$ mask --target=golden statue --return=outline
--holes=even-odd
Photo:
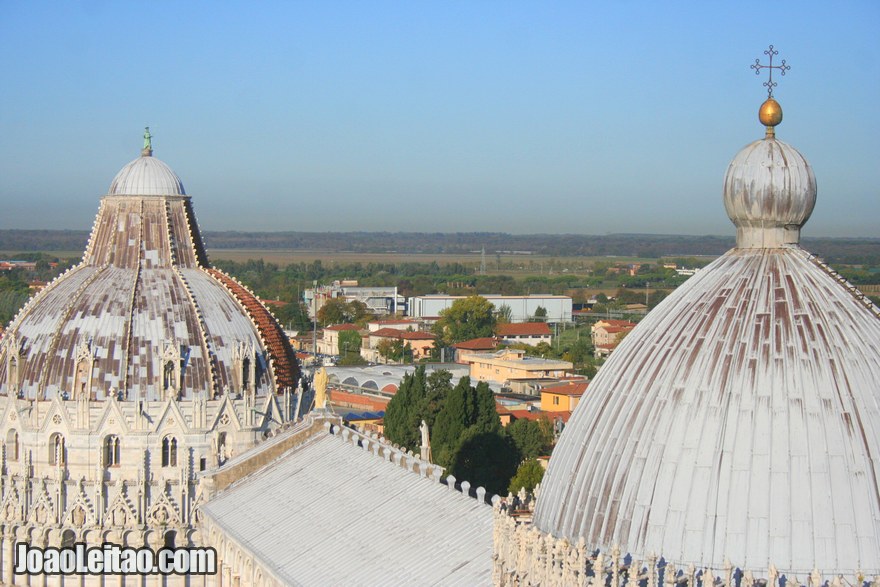
[[[314,374],[313,387],[315,391],[314,404],[315,409],[324,409],[327,400],[326,395],[326,391],[328,380],[328,375],[325,367],[322,367]]]

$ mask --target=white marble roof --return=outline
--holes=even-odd
[[[803,577],[816,567],[826,574],[880,573],[880,321],[877,310],[804,251],[793,246],[774,249],[734,248],[681,286],[638,325],[600,370],[580,402],[555,449],[536,505],[535,524],[543,531],[607,551],[616,545],[639,560],[653,553],[681,565],[722,569],[728,558],[738,568],[764,573],[770,564]]]
[[[358,436],[344,428],[345,440],[337,425],[336,435],[324,430],[259,471],[236,482],[202,507],[202,512],[234,542],[247,551],[283,583],[294,585],[451,585],[474,586],[491,584],[493,521],[491,505],[403,467],[374,452],[397,454],[387,445],[371,439],[369,449],[357,444]]]
[[[185,195],[185,191],[181,180],[169,166],[160,160],[149,155],[145,155],[137,158],[123,167],[114,178],[108,191],[108,195],[159,196]]]

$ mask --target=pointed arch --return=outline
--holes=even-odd
[[[19,461],[19,436],[18,432],[15,428],[11,428],[7,433],[6,440],[6,461]]]
[[[176,437],[172,435],[166,435],[162,441],[162,467],[177,467],[177,459],[178,445]]]

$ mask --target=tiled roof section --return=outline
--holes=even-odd
[[[369,336],[373,337],[388,338],[398,338],[401,333],[401,331],[397,329],[389,328],[382,328],[377,330],[370,333]]]
[[[528,322],[524,323],[519,323],[499,324],[497,327],[497,332],[499,336],[549,336],[551,333],[549,326],[543,322]]]
[[[492,509],[485,501],[468,496],[438,481],[438,477],[427,477],[417,471],[421,462],[381,442],[337,426],[335,435],[322,430],[260,470],[240,480],[201,507],[208,524],[221,528],[228,539],[245,548],[283,583],[293,585],[490,585],[492,581]]]
[[[603,328],[606,333],[612,334],[631,331],[635,326],[635,325],[627,327],[615,326],[610,326]]]
[[[613,319],[600,319],[598,322],[604,323],[611,327],[618,327],[633,328],[637,325],[630,321],[625,320]]]
[[[249,290],[232,278],[219,270],[212,268],[206,271],[226,287],[245,309],[253,321],[270,356],[271,364],[276,385],[276,393],[281,393],[285,387],[294,387],[299,373],[299,369],[294,352],[287,337],[274,317],[268,310]]]
[[[360,329],[354,324],[340,324],[326,327],[325,330],[336,331],[356,331]]]
[[[433,340],[436,338],[433,334],[425,332],[399,331],[399,337],[403,340]]]
[[[482,338],[478,338],[460,342],[453,345],[454,348],[464,350],[490,350],[494,349],[498,346],[498,342],[495,338],[489,337]]]
[[[398,329],[388,328],[383,328],[368,334],[372,337],[389,338],[405,340],[431,340],[435,339],[435,335],[426,332],[402,331]]]
[[[562,395],[581,396],[586,390],[589,384],[585,382],[569,382],[561,385],[545,386],[542,391],[543,392]]]

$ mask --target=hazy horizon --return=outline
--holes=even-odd
[[[140,152],[144,125],[152,128],[155,155],[174,168],[192,198],[202,231],[281,232],[409,232],[607,235],[630,234],[731,236],[735,232],[724,211],[720,190],[727,165],[741,147],[764,136],[756,113],[767,92],[750,67],[771,42],[791,67],[774,91],[786,114],[776,136],[801,151],[814,168],[819,189],[817,207],[802,233],[807,237],[880,238],[880,112],[880,3],[864,0],[840,4],[818,2],[664,3],[389,3],[117,3],[6,3],[0,21],[0,104],[0,196],[4,205],[0,228],[88,230],[114,174]]]

